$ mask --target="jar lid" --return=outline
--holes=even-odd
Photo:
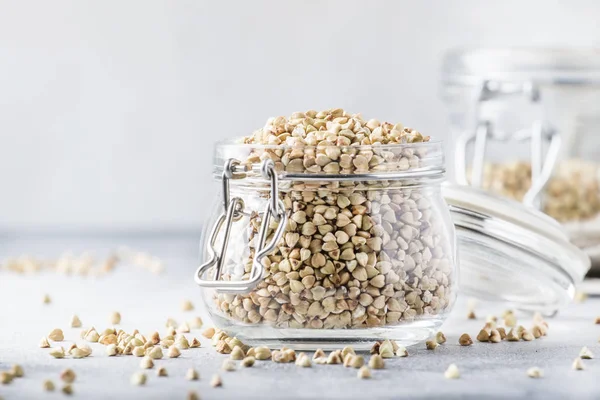
[[[590,266],[590,261],[586,254],[571,243],[558,222],[539,211],[507,198],[500,197],[472,187],[447,184],[443,186],[443,194],[449,206],[456,229],[461,273],[460,280],[462,292],[481,299],[506,303],[516,308],[553,314],[573,298],[576,285],[582,281]]]
[[[483,80],[560,84],[600,84],[600,48],[480,48],[478,49],[459,49],[450,51],[445,55],[442,70],[444,83],[463,85],[478,84]]]

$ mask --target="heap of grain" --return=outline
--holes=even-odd
[[[280,191],[289,219],[284,236],[276,248],[263,262],[266,272],[260,284],[248,294],[214,293],[216,306],[223,316],[250,324],[270,324],[282,328],[360,328],[392,325],[417,319],[435,317],[448,309],[454,297],[452,238],[447,228],[445,204],[438,202],[437,186],[420,185],[416,179],[368,180],[294,181]],[[373,119],[366,121],[359,115],[350,115],[339,108],[319,112],[310,111],[269,119],[264,127],[242,141],[248,147],[248,155],[243,164],[256,165],[266,158],[272,159],[278,172],[339,175],[400,172],[426,167],[429,137],[399,124],[382,123]],[[237,244],[245,248],[241,259],[229,258],[223,280],[248,279],[251,270],[257,234],[261,223],[261,209],[252,210],[246,236]],[[243,194],[232,187],[232,195],[269,197],[269,189]],[[268,236],[269,241],[277,223],[273,221]]]

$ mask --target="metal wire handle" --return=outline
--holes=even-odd
[[[222,271],[228,245],[232,224],[246,215],[242,199],[238,197],[230,198],[229,180],[233,178],[235,173],[248,173],[247,166],[242,165],[238,160],[230,159],[225,163],[222,175],[224,210],[211,229],[206,247],[209,256],[209,260],[200,265],[195,274],[195,280],[198,285],[215,289],[220,292],[229,293],[243,293],[252,290],[262,279],[264,272],[262,260],[273,251],[283,236],[288,220],[288,216],[283,202],[279,197],[279,177],[276,172],[274,162],[270,159],[264,160],[260,166],[260,173],[263,178],[270,181],[270,197],[263,212],[255,248],[255,253],[249,279],[233,281],[222,280]],[[426,178],[435,179],[442,177],[445,171],[443,167],[436,166],[404,171],[395,171],[387,173],[370,173],[346,175],[320,174],[300,174],[286,173],[281,179],[288,181],[357,181],[390,180]],[[269,228],[273,219],[278,223],[269,244],[265,244]],[[214,249],[221,229],[225,229],[220,251]],[[213,267],[215,271],[209,279],[204,279]]]
[[[457,138],[455,149],[455,167],[457,183],[479,187],[483,186],[483,176],[488,140],[494,139],[493,124],[488,120],[480,121],[480,104],[484,101],[492,99],[500,95],[507,95],[522,94],[528,97],[531,102],[539,102],[540,94],[538,89],[532,82],[526,82],[520,85],[509,85],[508,89],[504,89],[499,82],[489,81],[483,81],[474,99],[476,103],[474,114],[476,125],[475,130],[465,132]],[[523,199],[524,204],[538,208],[541,207],[540,194],[549,181],[558,157],[561,143],[560,135],[554,130],[545,126],[542,121],[534,121],[531,128],[517,131],[509,138],[518,141],[530,140],[530,148],[532,176],[532,182]],[[470,182],[467,173],[467,147],[473,143],[473,153]],[[550,144],[544,157],[543,146],[546,139]]]
[[[284,203],[279,198],[278,180],[273,161],[269,159],[262,162],[261,171],[264,178],[271,181],[270,199],[263,213],[263,219],[260,227],[249,279],[248,280],[230,281],[221,280],[222,276],[223,263],[224,263],[232,225],[234,221],[239,220],[243,215],[244,204],[241,198],[237,197],[229,199],[229,181],[240,162],[230,158],[225,164],[222,176],[223,186],[224,210],[215,223],[210,233],[207,245],[207,251],[210,255],[209,260],[199,266],[195,274],[195,280],[198,285],[215,289],[220,292],[239,293],[247,292],[255,288],[262,278],[264,273],[264,268],[261,261],[273,251],[283,235],[288,219]],[[268,231],[272,218],[279,222],[270,242],[265,246]],[[214,246],[224,223],[225,229],[220,253],[216,251]],[[213,279],[204,279],[205,274],[214,267]]]

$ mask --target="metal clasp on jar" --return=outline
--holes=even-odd
[[[561,145],[561,138],[557,131],[546,125],[544,121],[539,120],[533,121],[531,127],[519,130],[509,135],[501,135],[496,132],[491,121],[481,119],[480,107],[482,103],[502,96],[519,95],[525,96],[533,103],[540,101],[540,90],[533,82],[510,83],[486,80],[481,83],[475,99],[475,107],[474,116],[475,122],[474,129],[463,133],[457,140],[455,150],[455,164],[457,183],[478,187],[482,186],[488,140],[507,141],[507,140],[522,141],[529,140],[532,169],[531,186],[523,198],[523,203],[530,206],[540,207],[539,195],[550,179]],[[470,180],[467,174],[467,148],[473,144],[473,153]],[[544,141],[548,141],[549,145],[544,156]]]
[[[211,230],[208,240],[207,249],[210,259],[199,266],[195,275],[195,281],[200,286],[215,289],[220,292],[228,292],[237,293],[250,291],[257,286],[264,274],[263,259],[274,250],[284,233],[288,218],[283,201],[279,197],[278,179],[273,161],[269,159],[264,160],[261,165],[261,175],[266,179],[270,180],[270,198],[264,210],[249,279],[233,281],[229,280],[222,280],[223,266],[226,257],[232,223],[242,218],[244,210],[244,201],[238,197],[230,198],[229,181],[240,162],[234,159],[229,159],[224,166],[222,177],[223,189],[223,203],[224,209]],[[265,244],[271,219],[275,219],[278,223],[270,243]],[[215,248],[216,241],[224,224],[224,232],[221,247],[218,252]],[[212,279],[204,279],[205,274],[212,273]]]

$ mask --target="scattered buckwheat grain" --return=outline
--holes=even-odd
[[[588,296],[588,294],[582,291],[576,291],[574,297],[574,301],[577,303],[582,303],[587,300]]]
[[[181,354],[181,353],[178,348],[174,345],[171,345],[168,350],[168,357],[171,358],[176,358],[180,356]]]
[[[329,355],[327,359],[327,364],[335,365],[336,364],[341,364],[342,362],[342,360],[339,352],[337,351],[332,351]]]
[[[71,318],[70,325],[72,328],[78,328],[82,326],[82,325],[81,321],[77,315],[73,315]]]
[[[55,390],[55,386],[53,382],[54,381],[48,380],[44,380],[43,385],[43,390],[48,391],[53,391]]]
[[[499,331],[495,329],[492,329],[490,332],[489,338],[489,342],[494,343],[498,343],[502,341],[502,339],[501,335]]]
[[[202,335],[207,338],[210,339],[215,335],[215,329],[214,327],[210,327],[206,329],[205,329]]]
[[[14,377],[19,378],[24,376],[24,371],[21,365],[17,364],[14,364],[11,368],[10,372]]]
[[[230,358],[233,360],[243,360],[245,356],[245,354],[241,347],[239,346],[235,346],[230,354]]]
[[[51,349],[49,353],[50,355],[51,356],[55,358],[64,358],[65,356],[65,352],[63,347],[55,347]]]
[[[50,345],[47,338],[45,337],[43,337],[40,341],[38,346],[41,348],[49,348],[50,346]]]
[[[140,363],[140,367],[143,369],[150,369],[154,367],[154,363],[152,358],[146,356],[144,357],[143,357]]]
[[[194,391],[189,391],[186,397],[186,400],[200,400],[200,398],[198,394]]]
[[[224,340],[219,340],[216,345],[215,348],[218,353],[225,354],[230,354],[232,350],[229,344]]]
[[[295,361],[295,354],[289,352],[285,349],[280,349],[282,350],[274,350],[272,353],[272,361],[276,362],[277,363],[289,363]]]
[[[166,324],[164,325],[168,328],[175,328],[179,325],[178,324],[173,318],[168,318]]]
[[[121,314],[118,312],[112,312],[109,318],[109,323],[113,325],[117,325],[120,324],[121,320]]]
[[[385,367],[385,363],[382,357],[378,354],[373,354],[375,355],[372,355],[369,361],[368,366],[372,369],[382,369]]]
[[[67,395],[71,395],[73,394],[73,390],[72,385],[68,384],[64,385],[61,389],[63,393]]]
[[[185,378],[190,381],[194,380],[198,380],[199,379],[199,375],[197,371],[195,369],[191,368],[186,372]]]
[[[322,349],[317,349],[314,354],[313,356],[313,360],[318,359],[316,358],[327,357]]]
[[[582,359],[593,359],[594,357],[593,353],[586,347],[584,346],[581,350],[579,354],[579,357]]]
[[[477,340],[480,342],[488,342],[489,340],[489,332],[484,329],[482,329],[477,336]]]
[[[507,327],[511,328],[516,326],[517,324],[517,320],[515,315],[513,311],[509,310],[507,311],[506,311],[503,317],[504,325]]]
[[[64,339],[64,335],[62,330],[57,328],[55,329],[54,329],[48,334],[48,338],[53,341],[63,341]]]
[[[258,360],[266,360],[271,359],[272,355],[270,349],[264,346],[260,346],[255,348],[255,358]]]
[[[93,330],[88,331],[86,335],[85,336],[85,340],[89,342],[96,343],[97,343],[100,338],[99,334],[98,333],[95,329],[91,329]]]
[[[221,387],[222,385],[222,381],[220,376],[218,375],[213,375],[210,384],[212,387]]]
[[[367,379],[371,378],[371,374],[370,369],[366,366],[364,366],[359,369],[357,374],[358,378],[363,379]]]
[[[527,370],[527,375],[532,378],[539,378],[543,377],[543,371],[537,367],[532,367]]]
[[[154,346],[154,347],[147,349],[147,356],[151,357],[153,359],[161,359],[163,358],[163,354],[162,350],[160,346]]]
[[[459,341],[458,341],[461,346],[469,346],[473,344],[473,342],[469,334],[465,333],[459,337]]]
[[[501,327],[498,327],[497,330],[499,333],[502,341],[503,340],[506,338],[506,332],[505,328]]]
[[[436,333],[435,339],[438,344],[442,344],[446,342],[446,338],[442,331],[440,331]]]
[[[191,330],[189,326],[186,322],[184,322],[177,328],[177,332],[182,333],[189,333]]]
[[[444,375],[446,379],[457,379],[460,377],[460,373],[458,367],[454,364],[450,364],[446,371],[445,371]]]
[[[175,341],[175,345],[180,349],[182,350],[189,349],[190,345],[189,342],[185,336],[181,335],[182,336],[178,336],[177,340]]]
[[[91,353],[87,350],[76,347],[76,348],[70,350],[69,353],[73,358],[78,359],[84,358],[89,356]]]
[[[256,358],[252,356],[248,356],[244,358],[241,363],[241,366],[246,367],[252,367],[255,363]]]
[[[10,372],[5,371],[1,371],[0,374],[0,383],[5,385],[11,383],[14,377],[13,376]]]
[[[145,385],[147,378],[146,374],[139,372],[133,374],[130,381],[131,381],[131,384],[139,386]]]
[[[395,355],[398,357],[407,357],[409,354],[406,348],[402,346],[396,350],[396,351]]]
[[[522,340],[527,341],[531,341],[535,339],[534,335],[530,332],[526,330],[524,330],[521,335]]]
[[[506,340],[512,342],[518,342],[520,339],[519,335],[515,329],[513,327],[506,335]]]
[[[429,340],[425,342],[427,350],[434,350],[439,346],[436,340]]]
[[[187,300],[184,300],[181,307],[183,311],[190,311],[194,310],[194,307],[191,301]]]
[[[365,362],[363,357],[359,355],[348,355],[350,356],[350,360],[349,361],[348,366],[354,368],[359,368],[363,366],[364,366]]]
[[[75,381],[76,377],[76,376],[75,372],[71,369],[66,369],[61,372],[60,377],[61,380],[66,383],[72,383]]]
[[[296,362],[295,363],[296,365],[301,367],[306,368],[312,367],[312,364],[310,358],[304,353],[300,353],[297,358]]]
[[[189,322],[189,326],[194,329],[198,329],[202,328],[203,324],[203,322],[201,318],[199,317],[195,317]]]
[[[116,356],[117,354],[117,345],[115,344],[108,344],[110,345],[106,346],[105,351],[108,356]]]
[[[392,343],[388,340],[384,340],[379,346],[379,354],[384,358],[390,358],[394,357],[394,351]]]

